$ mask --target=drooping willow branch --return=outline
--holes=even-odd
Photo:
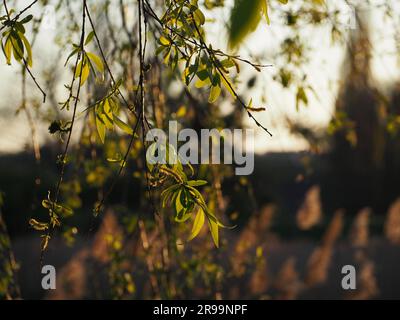
[[[134,105],[132,106],[124,96],[120,89],[121,80],[116,81],[99,38],[86,0],[82,1],[82,25],[80,41],[79,45],[73,44],[74,49],[68,59],[77,53],[73,71],[73,77],[68,87],[69,95],[62,108],[69,110],[71,101],[74,101],[73,112],[69,128],[62,128],[68,135],[64,150],[60,157],[61,167],[59,179],[53,194],[48,194],[48,200],[44,200],[43,206],[49,210],[50,220],[48,224],[33,221],[32,225],[35,229],[47,231],[43,238],[41,254],[41,260],[43,264],[43,255],[55,227],[60,225],[58,211],[65,208],[58,202],[61,188],[64,178],[67,162],[67,158],[76,116],[82,86],[89,74],[88,69],[83,76],[84,67],[89,68],[86,64],[89,55],[93,57],[93,53],[85,51],[85,46],[94,38],[102,58],[96,56],[95,65],[101,64],[100,69],[104,76],[104,65],[111,80],[111,91],[103,98],[99,100],[93,105],[86,108],[84,112],[94,107],[96,124],[100,140],[104,143],[105,133],[104,124],[97,123],[99,112],[97,108],[101,103],[119,96],[129,110],[135,117],[136,122],[133,128],[124,123],[129,128],[128,133],[132,135],[125,154],[120,162],[120,167],[109,188],[103,191],[100,201],[96,206],[92,222],[96,219],[106,200],[112,192],[126,165],[138,130],[141,125],[144,173],[146,181],[147,193],[155,214],[157,214],[151,187],[150,179],[160,179],[160,185],[168,189],[171,182],[175,193],[184,192],[185,197],[188,197],[188,205],[183,211],[188,217],[193,213],[194,203],[198,206],[197,216],[201,216],[209,222],[211,233],[215,244],[218,248],[218,228],[224,227],[209,209],[201,193],[194,187],[201,186],[204,182],[190,181],[182,168],[175,172],[166,165],[157,166],[157,170],[150,169],[146,160],[146,133],[151,129],[151,125],[147,118],[146,111],[145,73],[147,69],[145,62],[148,26],[147,17],[153,17],[156,21],[161,20],[155,17],[155,13],[146,0],[138,0],[138,55],[139,69],[138,84],[135,90]],[[229,84],[229,80],[225,78],[216,55],[223,55],[222,51],[215,51],[207,46],[196,23],[191,28],[196,34],[190,35],[197,39],[196,53],[205,52],[210,65],[214,66],[213,74],[217,72]],[[232,86],[229,86],[231,90],[256,123],[269,133],[251,114]],[[92,28],[85,41],[85,27],[88,22]],[[196,227],[192,231],[190,239],[196,237],[200,229]],[[75,89],[75,79],[79,79],[78,89]],[[175,221],[182,222],[177,216],[180,212],[176,212]],[[170,203],[176,210],[177,204]],[[179,177],[178,181],[171,179]],[[174,195],[174,199],[181,198]],[[228,58],[235,59],[233,55]],[[187,46],[183,50],[188,51]],[[92,223],[89,234],[93,227]],[[183,56],[186,52],[182,51]]]
[[[0,29],[0,33],[4,28],[8,27],[11,28],[11,32],[13,32],[16,24],[20,16],[32,7],[37,1],[37,0],[32,2],[32,3],[22,10],[13,18],[11,18],[10,12],[8,8],[6,0],[3,0],[3,2],[7,17],[7,21],[3,22],[3,26]],[[30,76],[36,86],[40,91],[42,93],[43,99],[43,103],[45,103],[46,99],[46,94],[38,82],[30,69],[29,64],[23,55],[19,57],[22,62],[24,67]],[[16,47],[16,41],[11,41],[11,45],[12,45],[14,52],[14,56],[16,52],[21,52],[21,49]],[[30,43],[25,43],[25,46],[29,46],[30,47]],[[30,48],[27,48],[27,50],[30,50]],[[19,53],[18,56],[20,55]]]
[[[79,100],[81,89],[81,81],[82,77],[83,67],[81,67],[79,74],[79,81],[77,90],[76,94],[74,98],[73,113],[71,119],[67,140],[65,146],[64,151],[60,159],[61,163],[61,169],[59,179],[55,191],[55,195],[53,200],[49,194],[49,199],[51,202],[51,210],[49,210],[50,216],[50,222],[45,236],[42,243],[41,256],[40,262],[43,264],[44,254],[51,236],[54,227],[59,223],[57,219],[54,215],[58,200],[60,192],[61,185],[64,177],[66,164],[66,160],[73,130],[77,108]],[[74,84],[76,79],[75,75],[77,70],[79,61],[83,58],[84,50],[85,33],[86,11],[86,0],[83,0],[82,13],[82,24],[80,40],[80,50],[77,55],[74,67],[73,77],[72,77],[69,96],[67,101],[69,102],[73,95]]]
[[[138,0],[138,14],[139,22],[138,20],[139,25],[138,29],[139,47],[139,61],[140,75],[139,81],[140,103],[139,107],[141,111],[142,129],[143,157],[145,174],[147,185],[147,190],[150,200],[151,198],[151,193],[150,186],[148,178],[147,166],[146,165],[145,136],[146,131],[145,124],[146,115],[145,112],[145,107],[144,84],[144,60],[147,38],[146,31],[144,35],[145,39],[145,43],[143,44],[142,26],[143,4],[142,0]],[[147,19],[144,17],[145,21]]]
[[[9,23],[15,23],[20,17],[23,14],[27,11],[34,5],[39,1],[37,0],[35,0],[26,7],[19,12],[13,19],[9,19]],[[3,0],[4,5],[7,12],[8,17],[9,16],[6,2],[7,1]],[[0,31],[1,31],[7,27],[7,25],[2,25],[4,26],[0,27]]]
[[[215,56],[213,52],[205,43],[202,35],[200,31],[194,18],[193,13],[191,13],[193,21],[195,28],[200,40],[208,55],[210,60],[219,73],[224,79],[227,84],[242,107],[243,107],[247,114],[249,118],[251,118],[257,126],[261,128],[266,132],[272,137],[272,133],[255,118],[253,114],[249,111],[248,107],[241,98],[238,94],[235,89],[230,82],[226,77],[220,66],[217,62]]]
[[[261,128],[272,137],[272,133],[263,125],[256,119],[249,109],[248,105],[244,102],[222,70],[219,61],[216,57],[217,55],[226,57],[241,61],[241,62],[248,63],[258,71],[261,69],[259,68],[270,66],[266,65],[255,64],[245,59],[240,58],[236,55],[229,55],[224,53],[220,50],[215,50],[206,44],[203,37],[195,18],[193,12],[190,13],[191,17],[192,23],[196,32],[199,42],[191,38],[189,38],[178,31],[176,29],[169,26],[160,19],[154,11],[148,1],[149,0],[144,0],[148,14],[163,28],[168,30],[173,34],[179,37],[188,43],[192,44],[200,50],[206,53],[210,61],[219,74],[221,76],[231,92],[246,112],[249,118],[253,120],[256,125]],[[186,55],[181,52],[184,57]],[[173,43],[172,39],[169,40]],[[190,3],[186,1],[188,4]]]
[[[205,49],[207,48],[206,44],[197,42],[195,39],[189,38],[181,33],[175,29],[165,24],[160,17],[158,17],[154,10],[151,6],[148,0],[144,0],[146,6],[144,7],[146,12],[162,27],[168,30],[182,39],[200,49]],[[213,53],[214,55],[233,59],[247,64],[254,68],[259,72],[261,68],[265,68],[273,66],[270,64],[263,64],[255,63],[247,59],[243,58],[238,55],[232,55],[222,51],[218,49],[213,49]],[[172,4],[171,4],[170,8],[166,11],[165,16],[171,10]]]
[[[144,61],[143,63],[144,55],[144,51],[141,44],[139,53],[140,59],[140,74],[138,86],[140,89],[140,107],[136,110],[130,106],[130,105],[119,88],[116,89],[118,93],[128,109],[132,112],[136,119],[136,123],[133,129],[133,133],[122,161],[118,172],[107,191],[103,193],[103,195],[99,203],[95,209],[95,216],[97,217],[103,206],[106,200],[112,192],[118,180],[122,173],[125,166],[134,141],[139,124],[141,124],[142,130],[147,124],[148,128],[150,125],[146,117],[144,110]],[[116,82],[115,78],[108,63],[102,47],[101,43],[97,34],[95,26],[91,17],[89,9],[87,5],[85,5],[85,9],[98,47],[102,58],[108,72],[113,83],[115,84]],[[139,23],[139,33],[141,34],[141,23]],[[140,37],[140,43],[141,41],[141,35]]]
[[[116,81],[114,76],[108,63],[102,46],[96,31],[95,25],[94,24],[88,7],[86,3],[85,6],[85,10],[87,14],[94,36],[102,58],[108,72],[110,76],[112,82],[112,86],[116,84]],[[118,87],[117,91],[123,101],[128,109],[136,116],[134,117],[138,117],[138,116],[135,110],[129,104],[127,100]]]
[[[40,147],[38,138],[37,133],[37,128],[34,120],[32,116],[31,111],[27,107],[26,86],[26,69],[24,64],[21,68],[22,84],[21,92],[22,98],[21,107],[16,111],[19,112],[21,108],[25,112],[31,132],[32,138],[31,136],[36,163],[39,164],[41,159]],[[34,31],[33,37],[31,41],[31,47],[33,48],[38,35],[39,27],[43,21],[44,11],[40,17],[38,21],[38,27],[33,29],[33,33]]]

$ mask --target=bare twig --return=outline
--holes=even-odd
[[[39,1],[38,0],[34,0],[33,2],[23,9],[12,19],[10,18],[6,2],[5,0],[3,0],[3,1],[6,11],[8,18],[8,22],[11,23],[12,23],[18,20],[20,16],[26,12],[28,10],[35,4]],[[0,31],[1,31],[8,26],[4,25],[1,28],[0,26]]]
[[[20,12],[17,16],[12,19],[11,18],[10,13],[8,9],[6,0],[3,0],[3,2],[6,12],[8,20],[6,21],[8,22],[11,29],[15,28],[14,27],[13,24],[19,17],[22,14],[37,2],[38,1],[35,1],[30,5]],[[23,65],[38,89],[40,90],[43,96],[43,103],[45,103],[46,99],[46,94],[37,81],[35,77],[30,69],[26,60],[24,57],[20,57],[22,58]],[[8,25],[4,25],[4,26],[0,28],[0,31],[6,27]],[[16,50],[14,46],[14,42],[12,42],[13,49]]]
[[[80,70],[78,87],[75,99],[73,110],[73,114],[71,118],[71,124],[69,129],[68,136],[64,150],[64,151],[61,157],[61,169],[59,179],[56,188],[55,193],[54,200],[52,200],[52,207],[50,211],[50,223],[46,235],[47,239],[49,239],[53,230],[52,220],[54,217],[54,211],[57,204],[60,192],[61,185],[64,177],[66,164],[66,160],[73,130],[77,108],[78,103],[80,94],[82,73],[83,67]],[[75,76],[78,64],[84,52],[85,27],[86,17],[86,0],[83,0],[82,17],[82,25],[80,41],[80,47],[81,51],[78,52],[74,68],[73,77],[71,82],[70,93],[68,100],[72,98],[72,93],[75,80]],[[45,248],[42,248],[41,253],[40,264],[43,265]]]
[[[85,8],[95,39],[98,47],[103,60],[107,70],[113,83],[113,85],[117,83],[114,77],[110,67],[105,56],[101,43],[99,39],[92,19],[90,13],[89,8],[85,4]],[[119,88],[117,90],[119,95],[120,95],[127,108],[136,116],[134,117],[138,117],[138,116],[134,109],[129,104],[127,100],[122,93]]]

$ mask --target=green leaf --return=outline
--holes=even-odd
[[[174,193],[180,186],[179,184],[174,184],[176,185],[173,185],[164,190],[161,194],[161,197],[163,198],[162,205],[163,209],[171,198]]]
[[[202,81],[205,81],[210,78],[210,74],[207,69],[201,69],[203,70],[199,70],[196,74],[198,78]]]
[[[33,64],[32,57],[32,51],[31,46],[29,42],[23,34],[19,33],[20,38],[23,42],[26,50],[27,52],[27,63],[29,67],[32,67],[32,62]]]
[[[102,111],[101,113],[101,117],[105,124],[108,129],[113,129],[113,115],[110,103],[108,98],[106,98],[103,102],[103,103],[99,109],[99,112]]]
[[[65,63],[64,66],[65,67],[70,59],[72,57],[77,54],[80,49],[79,48],[75,48],[70,54],[67,58]]]
[[[168,65],[170,59],[171,53],[171,49],[170,46],[165,54],[164,53],[163,60],[164,64]]]
[[[116,116],[114,114],[114,122],[121,130],[130,135],[133,135],[133,129],[131,127]]]
[[[298,89],[296,95],[296,110],[299,110],[300,105],[301,101],[305,105],[307,106],[308,104],[308,98],[306,93],[304,87],[298,87]]]
[[[194,205],[194,203],[190,196],[190,194],[186,189],[185,187],[181,187],[178,191],[176,191],[174,195],[175,205],[175,221],[182,223],[189,219],[191,216]]]
[[[222,67],[227,68],[231,68],[236,66],[236,65],[233,60],[234,59],[228,58],[225,59],[221,61],[219,61],[219,63]]]
[[[205,208],[206,210],[206,207],[204,199],[200,192],[195,188],[189,185],[187,187],[192,195],[193,195],[197,204]]]
[[[265,0],[265,2],[263,2],[263,5],[262,10],[266,20],[269,26],[270,24],[269,11],[268,4],[268,0]]]
[[[193,186],[199,186],[206,185],[208,182],[204,180],[191,180],[187,182],[188,185]]]
[[[18,21],[16,22],[15,23],[14,27],[16,31],[21,33],[23,34],[25,33],[25,29],[23,25],[19,22]]]
[[[175,208],[175,212],[177,217],[178,216],[180,212],[184,209],[183,201],[182,197],[184,197],[183,191],[184,192],[182,188],[181,187],[178,191],[177,190],[175,195],[174,193],[175,204],[174,202]]]
[[[73,210],[71,208],[67,207],[64,205],[58,205],[57,209],[57,213],[63,217],[65,218],[69,217],[73,215]]]
[[[47,230],[49,226],[48,223],[46,223],[40,222],[33,218],[29,220],[29,222],[30,226],[36,230],[41,231]]]
[[[213,103],[217,100],[220,95],[221,91],[221,87],[218,85],[213,85],[210,91],[210,93],[208,101],[209,103]]]
[[[204,80],[198,79],[195,83],[195,87],[197,88],[201,88],[203,87],[211,84],[211,82],[209,78],[207,78]]]
[[[221,75],[220,80],[221,78],[221,81],[224,86],[232,96],[232,97],[236,99],[236,95],[233,89],[233,84],[230,82],[229,77],[228,75]]]
[[[50,238],[51,238],[50,235],[42,235],[41,250],[43,251],[47,249]]]
[[[164,46],[168,46],[170,44],[170,40],[163,36],[161,36],[159,40],[160,40],[160,43]]]
[[[75,73],[75,78],[79,78],[80,76],[80,86],[82,86],[86,81],[90,73],[90,68],[88,63],[87,62],[85,56],[78,64]]]
[[[191,234],[188,240],[189,241],[190,241],[196,237],[200,232],[204,224],[205,220],[205,215],[203,210],[199,206],[199,208],[196,215],[191,232]]]
[[[12,43],[10,37],[8,37],[5,43],[4,50],[3,48],[6,59],[6,61],[8,65],[11,65],[11,61],[12,47]]]
[[[52,203],[48,200],[43,200],[42,202],[42,206],[47,209],[51,209]]]
[[[87,62],[83,67],[83,70],[82,71],[80,85],[82,86],[86,81],[89,76],[90,72],[90,68]]]
[[[211,219],[209,215],[207,214],[208,221],[209,227],[214,243],[217,248],[219,247],[219,227],[218,222],[214,221],[216,220]]]
[[[92,40],[94,36],[94,32],[92,31],[91,31],[86,38],[84,45],[88,45]]]
[[[80,76],[82,67],[82,59],[78,64],[75,70],[75,78],[78,78]]]
[[[29,14],[31,15],[26,16],[25,18],[20,21],[21,24],[25,24],[32,20],[33,16],[34,15]]]
[[[70,216],[73,214],[73,210],[72,209],[60,204],[57,204],[49,200],[46,200],[46,199],[42,201],[42,206],[47,209],[50,210],[55,210],[52,212],[54,212],[64,217],[65,218]]]
[[[11,35],[11,40],[13,51],[14,57],[17,61],[21,61],[24,56],[24,48],[23,43],[20,38],[18,34],[15,32],[11,32],[10,37]]]
[[[204,24],[206,20],[205,21],[205,17],[203,13],[200,9],[196,9],[193,14],[194,14],[194,18],[198,26],[199,24],[200,26]]]
[[[105,140],[105,134],[106,130],[104,122],[100,119],[98,115],[96,115],[96,126],[99,137],[102,143],[104,144]]]
[[[98,71],[100,71],[102,74],[104,71],[104,65],[102,59],[98,56],[92,53],[88,52],[86,52],[86,54],[90,60],[91,61],[94,63]]]

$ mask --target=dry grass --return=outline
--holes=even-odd
[[[396,244],[400,244],[400,198],[399,198],[391,205],[388,211],[387,218],[385,224],[385,234],[388,239],[393,243]]]
[[[350,233],[350,240],[351,244],[355,247],[365,247],[368,245],[369,235],[369,220],[371,213],[371,209],[369,208],[365,208],[361,210],[360,210],[355,219],[352,226]]]
[[[331,268],[338,265],[333,258],[344,228],[344,210],[336,211],[319,243],[304,262],[300,263],[296,255],[286,252],[287,256],[274,273],[270,267],[270,260],[271,239],[277,239],[271,233],[270,228],[276,209],[273,205],[269,205],[261,209],[257,214],[253,215],[246,226],[237,237],[233,238],[226,255],[226,260],[220,258],[215,264],[203,267],[212,275],[217,265],[225,270],[217,273],[220,279],[209,288],[196,284],[191,294],[196,297],[207,296],[207,290],[215,290],[213,297],[219,299],[233,298],[237,299],[246,298],[298,299],[311,290],[329,282]],[[114,215],[108,211],[103,220],[102,225],[96,235],[92,245],[83,249],[60,271],[57,284],[58,288],[49,298],[55,299],[68,298],[78,299],[96,296],[96,290],[105,290],[100,278],[103,267],[113,261],[109,254],[110,236],[114,239],[123,236],[123,231]],[[370,241],[369,224],[372,209],[366,208],[360,210],[354,219],[347,237],[339,243],[346,246],[355,260],[349,260],[350,265],[355,262],[357,273],[357,290],[347,293],[343,291],[343,299],[369,299],[377,297],[379,293],[379,286],[375,271],[375,263],[367,254]],[[122,241],[132,258],[126,267],[134,273],[133,265],[141,264],[145,271],[140,296],[154,297],[154,286],[158,280],[152,277],[152,273],[161,267],[167,258],[160,242],[158,230],[148,231],[140,229],[137,241]],[[302,230],[314,226],[321,218],[321,207],[319,201],[319,187],[314,187],[306,194],[304,203],[297,216],[297,222]],[[400,244],[400,198],[390,207],[385,225],[385,233],[391,242]],[[198,256],[211,261],[215,258],[205,238],[191,244],[179,247],[185,255],[190,251],[196,250],[203,253]],[[181,284],[172,271],[170,284],[172,295]],[[280,241],[274,240],[276,245],[281,246]]]
[[[297,223],[298,227],[302,230],[308,230],[320,222],[322,215],[321,205],[320,198],[320,186],[314,186],[309,189],[307,193],[304,201],[297,213]]]

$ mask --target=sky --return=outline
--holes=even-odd
[[[271,10],[271,25],[262,22],[254,33],[246,39],[242,46],[240,54],[245,58],[252,54],[265,57],[263,63],[273,65],[263,70],[261,79],[255,89],[248,92],[243,85],[238,87],[245,99],[253,98],[253,105],[263,105],[262,100],[263,95],[267,96],[267,110],[254,116],[273,133],[273,137],[269,137],[265,132],[255,127],[251,121],[245,121],[248,125],[255,128],[255,151],[259,153],[297,151],[307,150],[308,146],[307,142],[300,138],[292,135],[287,127],[286,120],[299,121],[312,127],[319,128],[325,128],[332,117],[333,112],[341,77],[342,65],[346,56],[344,47],[332,45],[329,27],[313,28],[306,28],[302,31],[312,52],[310,62],[304,66],[309,80],[317,93],[317,97],[310,95],[310,101],[308,106],[303,106],[297,111],[295,107],[294,92],[282,88],[279,83],[271,80],[271,75],[276,67],[273,60],[273,53],[285,35],[284,30],[278,25],[273,25],[277,15]],[[21,92],[21,81],[17,66],[7,66],[4,57],[0,57],[0,153],[17,152],[23,148],[31,139],[26,117],[23,113],[15,116],[15,111],[20,102]],[[373,49],[372,69],[375,79],[382,84],[392,83],[399,80],[399,64],[392,52],[397,52],[393,38],[393,29],[387,27],[380,10],[372,11],[364,8],[372,23],[371,42],[380,44]],[[59,61],[60,67],[64,64],[66,56],[58,57],[58,46],[49,44],[56,33],[51,27],[40,33],[34,48],[34,67],[32,71],[37,73],[40,80],[40,69],[36,67],[49,61]],[[226,27],[220,23],[209,23],[208,28],[208,39],[213,43],[213,47],[226,48]],[[46,124],[38,124],[40,143],[49,137]],[[218,11],[215,19],[227,20],[229,9]],[[65,90],[59,89],[56,96],[61,102],[65,97]],[[244,68],[243,79],[247,79],[249,72],[255,72]],[[37,90],[28,79],[28,90],[33,91]],[[33,8],[32,13],[38,14],[38,10]],[[338,0],[333,3],[337,4],[344,0]]]

